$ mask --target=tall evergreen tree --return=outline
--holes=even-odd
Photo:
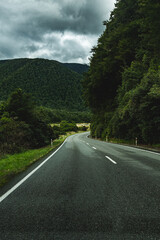
[[[159,126],[160,120],[160,79],[159,75],[160,55],[160,32],[159,28],[160,22],[159,14],[160,10],[160,4],[158,0],[117,0],[115,7],[111,14],[110,21],[104,22],[106,29],[98,41],[98,45],[93,48],[89,71],[84,80],[84,95],[87,103],[93,111],[94,115],[91,127],[92,136],[104,138],[109,137],[123,138],[129,140],[139,136],[140,141],[144,143],[155,143],[160,142],[160,130]],[[156,133],[154,137],[149,137],[152,133]]]

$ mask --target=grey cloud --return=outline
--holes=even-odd
[[[102,33],[103,29],[102,21],[109,17],[109,12],[113,7],[114,0],[82,0],[80,1],[70,0],[0,0],[0,32],[1,36],[0,41],[0,59],[19,57],[45,56],[51,58],[57,57],[56,61],[59,59],[67,61],[74,59],[77,61],[86,61],[89,50],[88,42],[87,46],[81,42],[76,40],[76,36],[85,36],[90,42],[90,46],[91,48],[93,43],[91,35],[95,39]],[[60,42],[66,36],[67,32],[72,33],[72,39],[66,40],[64,47]],[[56,33],[62,33],[61,37],[57,37]],[[52,37],[46,38],[47,34]],[[73,36],[73,35],[75,36],[75,41]]]
[[[29,53],[30,57],[34,58],[35,57],[45,58],[49,59],[53,59],[57,60],[61,62],[73,62],[88,63],[88,55],[91,47],[90,42],[93,43],[96,39],[97,36],[89,35],[91,36],[86,37],[82,35],[78,35],[74,38],[74,34],[70,32],[67,32],[63,34],[58,33],[52,34],[47,34],[44,38],[43,45],[42,43],[32,46],[26,47],[25,51]]]
[[[109,10],[104,8],[106,0],[94,0],[88,1],[86,0],[78,2],[77,1],[75,5],[75,0],[73,1],[63,1],[64,3],[63,4],[59,3],[58,8],[56,4],[56,10],[54,5],[51,5],[53,11],[49,12],[44,12],[42,18],[41,12],[37,12],[35,17],[34,15],[34,21],[38,23],[39,27],[43,29],[48,29],[48,31],[62,31],[68,30],[72,31],[76,33],[80,33],[87,34],[85,33],[99,34],[103,30],[102,21],[106,19],[109,15]]]

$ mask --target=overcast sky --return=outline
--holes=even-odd
[[[110,12],[114,7],[115,0],[79,0],[81,1],[73,0],[0,0],[0,59],[25,58],[44,58],[56,60],[62,62],[70,62],[87,63],[89,62],[88,57],[89,57],[91,48],[97,43],[98,38],[104,31],[103,21],[109,19]]]

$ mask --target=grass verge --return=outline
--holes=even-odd
[[[135,140],[131,140],[129,141],[121,139],[109,139],[110,144],[111,143],[122,144],[132,146],[139,148],[145,149],[147,150],[158,151],[159,153],[160,149],[160,144],[150,145],[146,145],[140,144],[136,145]]]
[[[6,155],[2,158],[0,160],[0,187],[1,187],[6,183],[14,176],[18,173],[22,172],[23,171],[29,166],[42,157],[43,157],[51,151],[60,145],[69,135],[73,135],[75,133],[67,133],[67,134],[62,136],[58,139],[54,140],[52,146],[53,147],[49,146],[43,148],[25,151],[26,152],[10,155]]]

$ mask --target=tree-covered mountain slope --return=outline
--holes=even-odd
[[[98,40],[97,46],[92,49],[92,54],[89,71],[86,75],[83,83],[84,89],[84,94],[86,102],[91,109],[94,115],[93,121],[91,125],[91,132],[92,136],[104,139],[111,139],[113,138],[133,141],[138,138],[138,142],[144,144],[160,144],[160,26],[160,1],[144,0],[139,1],[131,0],[117,0],[114,9],[111,14],[109,21],[103,22],[106,26],[105,30]]]
[[[14,59],[12,60],[4,60],[0,61],[0,101],[7,99],[10,93],[14,91],[16,88],[20,88],[27,93],[31,93],[34,97],[37,103],[37,104],[48,107],[56,109],[82,110],[85,109],[82,98],[82,92],[81,83],[82,75],[79,74],[69,69],[63,64],[53,60],[37,59]]]
[[[73,71],[78,73],[81,74],[82,74],[88,71],[89,67],[87,64],[72,63],[64,63],[65,66]]]

